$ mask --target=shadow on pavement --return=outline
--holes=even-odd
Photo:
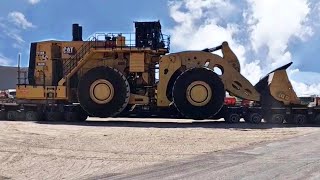
[[[87,126],[110,127],[125,127],[148,128],[205,128],[228,129],[242,129],[245,131],[250,131],[250,129],[260,129],[283,128],[288,128],[309,127],[320,127],[320,124],[295,125],[289,124],[269,124],[265,123],[257,124],[251,124],[243,122],[238,123],[234,124],[230,124],[223,121],[213,121],[215,120],[210,121],[206,120],[207,121],[196,121],[176,119],[152,119],[152,121],[149,119],[144,120],[143,118],[139,119],[121,118],[114,118],[110,119],[103,119],[103,121],[97,120],[91,120],[83,122],[54,122],[42,121],[36,122],[40,124],[61,125],[66,125]]]

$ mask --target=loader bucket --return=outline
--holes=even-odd
[[[260,105],[261,103],[262,108],[281,107],[285,105],[296,104],[300,104],[300,102],[296,94],[288,77],[286,70],[288,68],[291,66],[292,62],[291,62],[269,73],[263,78],[255,85],[255,89],[259,92],[261,96],[261,100]]]

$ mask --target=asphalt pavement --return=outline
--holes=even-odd
[[[208,179],[244,179],[248,180],[281,179],[320,179],[320,131],[318,132],[293,138],[270,143],[261,143],[250,147],[222,152],[218,152],[199,156],[181,161],[175,162],[169,162],[156,165],[141,169],[136,169],[123,174],[106,174],[102,176],[91,178],[94,179],[128,179],[132,180],[137,179],[199,179],[203,180]]]

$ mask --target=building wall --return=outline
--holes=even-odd
[[[17,78],[17,74],[18,68],[14,67],[2,66],[0,66],[0,90],[10,89],[14,89],[15,88],[18,81]],[[21,70],[26,70],[25,68]]]

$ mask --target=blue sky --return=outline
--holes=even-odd
[[[18,42],[10,34],[6,35],[2,32],[4,28],[0,26],[0,42],[0,53],[7,58],[15,62],[18,52],[22,52],[23,64],[27,66],[28,56],[28,51],[30,42],[46,39],[50,39],[71,40],[71,23],[80,23],[84,29],[84,38],[97,31],[118,32],[133,32],[133,21],[138,20],[161,20],[164,27],[172,25],[172,21],[170,21],[166,0],[149,1],[147,0],[134,1],[118,0],[92,0],[88,1],[80,0],[76,1],[66,0],[43,0],[33,4],[26,0],[1,0],[0,5],[0,23],[4,24],[9,28],[15,29],[20,32],[15,32],[25,41],[19,43],[20,48],[15,46]],[[23,14],[28,22],[32,23],[33,27],[29,27],[25,29],[16,26],[8,20],[8,15],[13,12],[18,12]]]
[[[320,3],[316,0],[200,0],[138,0],[134,1],[124,0],[92,0],[88,1],[80,0],[1,0],[0,5],[0,65],[15,65],[18,52],[22,53],[22,64],[27,67],[30,42],[50,39],[71,40],[71,23],[80,23],[83,27],[84,38],[96,32],[133,32],[133,21],[160,20],[162,24],[164,33],[171,35],[171,51],[194,50],[218,45],[223,41],[227,41],[238,56],[242,67],[242,72],[253,84],[268,72],[275,68],[292,61],[293,65],[288,71],[291,79],[299,92],[313,94],[320,93],[320,69],[318,65],[318,53],[320,49],[320,33],[319,29],[320,23]]]

